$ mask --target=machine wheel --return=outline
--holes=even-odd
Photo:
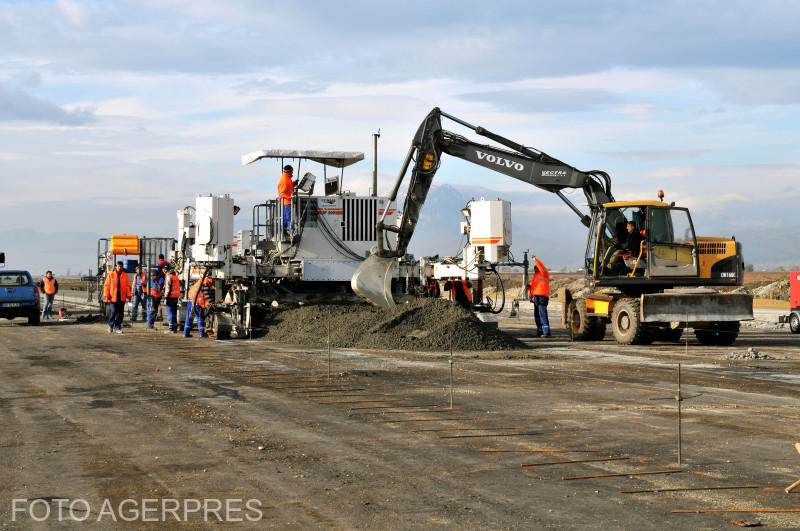
[[[611,318],[613,334],[617,342],[621,344],[647,344],[652,342],[652,337],[647,333],[647,329],[644,324],[640,320],[640,314],[639,307],[636,300],[631,299],[621,299],[614,307]]]
[[[790,331],[795,334],[800,333],[800,316],[798,313],[792,312],[789,317],[789,323]]]
[[[704,329],[695,329],[695,335],[698,341],[703,345],[708,345],[727,346],[733,344],[738,336],[741,324],[737,321],[731,322],[712,322]]]
[[[670,342],[674,343],[679,341],[683,334],[684,329],[680,328],[673,329],[667,325],[651,328],[650,333],[654,341],[666,342]]]
[[[589,318],[585,299],[576,299],[571,305],[569,313],[569,320],[568,324],[571,328],[572,338],[577,341],[589,341],[602,340],[605,334],[606,325],[602,322]]]
[[[40,322],[40,315],[38,312],[34,314],[30,314],[28,317],[28,324],[31,326],[39,326]]]

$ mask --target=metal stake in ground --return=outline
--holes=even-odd
[[[676,399],[677,403],[678,421],[678,466],[681,466],[682,435],[681,410],[681,404],[682,400],[681,393],[681,366],[678,362],[678,369],[677,373],[678,377],[677,386],[678,384]]]
[[[330,319],[328,322],[328,337],[327,341],[328,353],[328,379],[330,379],[331,375],[331,330]]]
[[[450,355],[449,359],[450,375],[450,409],[453,409],[453,359],[452,336],[452,328],[449,333],[449,343]]]

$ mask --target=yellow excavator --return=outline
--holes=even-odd
[[[752,296],[742,293],[725,293],[711,287],[741,287],[744,267],[741,243],[732,238],[696,237],[689,210],[663,201],[663,192],[659,192],[660,200],[616,202],[612,196],[610,175],[602,171],[581,171],[545,153],[518,143],[434,108],[419,126],[389,198],[393,203],[412,163],[410,181],[399,223],[386,224],[381,217],[377,223],[377,244],[375,252],[364,261],[352,278],[351,286],[358,295],[379,306],[390,308],[395,305],[392,289],[395,268],[405,255],[433,179],[445,154],[465,160],[556,194],[589,228],[584,263],[586,282],[592,289],[590,295],[573,298],[566,292],[564,303],[564,320],[574,340],[601,340],[609,323],[616,341],[623,344],[645,344],[655,341],[678,341],[686,327],[692,327],[700,344],[729,346],[739,334],[740,321],[752,319]],[[442,128],[444,117],[508,149],[478,143]],[[583,213],[562,193],[563,189],[582,189],[590,210],[589,215]]]

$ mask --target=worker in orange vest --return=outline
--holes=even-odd
[[[291,216],[291,204],[297,181],[292,179],[293,173],[293,167],[290,165],[285,165],[281,176],[278,183],[278,189],[279,201],[282,211],[282,232],[284,237],[288,237],[290,232]]]
[[[209,337],[205,330],[205,311],[214,301],[213,280],[207,277],[195,282],[189,290],[187,294],[188,299],[184,329],[184,337],[191,337],[190,331],[193,323],[194,314],[197,314],[197,319],[198,329],[202,338]]]
[[[146,329],[153,329],[156,317],[164,291],[164,278],[161,272],[156,267],[150,277],[145,293],[148,300],[147,324]]]
[[[466,279],[461,280],[447,280],[444,285],[444,290],[450,292],[450,300],[453,300],[466,309],[471,309],[473,299],[472,294],[472,283]]]
[[[550,290],[550,273],[540,260],[533,256],[534,266],[534,273],[528,285],[529,300],[534,304],[534,316],[537,329],[536,337],[551,337],[547,308],[549,300]]]
[[[177,318],[177,307],[181,294],[180,278],[174,271],[169,263],[165,263],[162,268],[165,277],[163,295],[165,299],[165,304],[169,328],[168,333],[177,333],[178,329]]]
[[[118,261],[114,269],[107,275],[104,283],[103,294],[104,299],[110,306],[110,317],[108,323],[110,333],[115,331],[119,334],[123,333],[121,328],[123,319],[125,302],[132,295],[128,274],[123,271],[123,263]]]
[[[56,293],[58,292],[58,282],[53,276],[52,271],[48,270],[42,279],[40,286],[45,294],[45,304],[41,316],[42,319],[50,319],[52,316],[52,308]]]

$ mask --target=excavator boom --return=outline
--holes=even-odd
[[[351,286],[357,294],[379,306],[391,308],[394,304],[391,292],[391,274],[397,258],[405,256],[429,190],[444,153],[511,177],[556,194],[581,218],[581,222],[588,227],[591,218],[580,211],[561,191],[566,188],[582,188],[591,210],[601,204],[613,201],[608,173],[600,171],[584,172],[546,154],[459,119],[435,107],[419,126],[389,198],[390,203],[394,201],[410,165],[414,161],[401,218],[398,225],[384,225],[385,214],[377,223],[377,252],[364,261],[352,279]],[[495,141],[508,149],[476,143],[462,136],[443,129],[441,124],[442,116],[473,130],[477,134]],[[393,249],[387,237],[390,231],[398,236]]]

